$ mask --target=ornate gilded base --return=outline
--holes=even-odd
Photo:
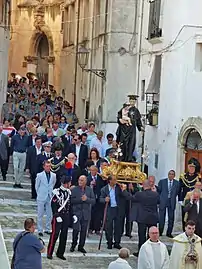
[[[101,175],[103,178],[107,178],[110,175],[116,176],[118,182],[131,183],[142,183],[147,177],[147,175],[145,173],[141,172],[140,167],[141,166],[139,163],[121,162],[114,160],[112,160],[111,165],[104,168]]]

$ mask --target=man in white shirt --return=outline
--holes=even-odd
[[[130,252],[127,248],[123,248],[121,249],[120,249],[119,253],[119,257],[118,259],[114,261],[109,264],[108,269],[132,269],[132,268],[127,261],[127,260],[130,256]]]
[[[88,156],[88,147],[86,145],[82,144],[81,140],[81,136],[77,134],[77,135],[74,136],[74,141],[75,143],[70,146],[70,153],[74,153],[76,157],[76,161],[75,164],[80,167],[81,170],[84,170],[86,167]]]
[[[159,241],[159,231],[157,227],[152,226],[149,230],[149,238],[141,247],[139,252],[138,261],[138,269],[169,269],[169,257],[167,249],[165,244]]]
[[[103,154],[103,148],[104,142],[103,137],[103,133],[102,131],[98,131],[97,136],[92,139],[90,145],[90,149],[95,148],[98,150],[100,157],[104,157]]]

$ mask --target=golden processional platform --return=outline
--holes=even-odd
[[[125,183],[136,183],[141,184],[147,177],[147,175],[141,171],[141,164],[137,163],[127,162],[123,162],[115,160],[112,160],[110,165],[103,168],[103,170],[101,176],[106,179],[107,179],[107,177],[111,175],[116,177],[118,182]]]

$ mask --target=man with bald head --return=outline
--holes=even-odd
[[[93,189],[87,186],[87,180],[86,176],[82,175],[79,178],[78,182],[78,186],[75,186],[72,190],[71,200],[73,217],[73,227],[72,244],[70,250],[72,252],[74,252],[76,245],[77,245],[79,232],[80,232],[80,237],[79,241],[78,250],[79,251],[85,254],[87,252],[84,248],[87,232],[88,224],[90,220],[91,216],[91,209],[93,204],[95,204],[95,197],[93,191]],[[69,159],[69,154],[68,157]]]
[[[159,195],[158,193],[151,190],[151,188],[149,180],[145,180],[143,183],[143,190],[142,192],[138,192],[133,196],[130,197],[133,203],[137,203],[137,212],[135,212],[136,216],[136,220],[138,224],[138,232],[139,242],[138,247],[140,251],[141,246],[145,243],[147,230],[149,228],[152,226],[157,226],[158,220],[158,215],[157,206],[159,202]],[[135,256],[138,256],[138,253],[134,253]],[[134,206],[132,209],[135,208]]]
[[[169,257],[166,245],[159,241],[159,231],[157,227],[153,226],[149,228],[149,239],[141,246],[138,259],[138,269],[169,269]]]
[[[108,269],[132,269],[132,268],[127,261],[127,260],[130,256],[130,252],[129,249],[125,248],[121,248],[119,251],[119,258],[116,260],[110,263]]]

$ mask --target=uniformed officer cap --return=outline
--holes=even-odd
[[[199,162],[196,158],[191,158],[188,162],[188,166],[191,167],[189,166],[195,167],[195,172],[198,173],[200,172],[201,168],[201,166]]]
[[[61,183],[64,184],[69,184],[67,183],[71,182],[71,177],[66,175],[62,175],[61,179]]]
[[[25,108],[24,105],[19,105],[19,109],[22,110],[26,109]]]
[[[51,147],[52,146],[52,142],[51,141],[47,141],[42,144],[43,146],[44,147],[48,147],[46,146]]]
[[[57,99],[59,100],[57,101],[63,101],[63,97],[61,96],[60,95]]]
[[[40,106],[46,103],[45,102],[43,99],[39,104]]]
[[[56,143],[55,141],[54,148],[54,152],[57,151],[62,151],[63,149],[63,144],[57,141]]]
[[[9,93],[7,94],[7,98],[13,99],[13,95]]]
[[[70,103],[67,101],[65,100],[63,101],[64,105],[69,106],[70,106]]]
[[[139,96],[138,95],[130,94],[128,96],[130,101],[131,100],[137,100]]]

